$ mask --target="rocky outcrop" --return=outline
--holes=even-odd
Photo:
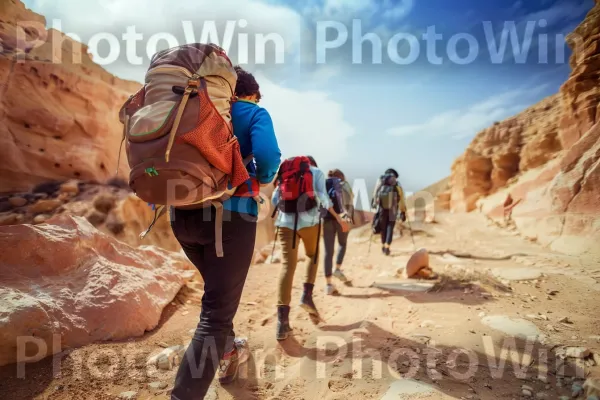
[[[554,157],[562,150],[561,142],[558,136],[558,122],[561,114],[560,97],[555,95],[526,110],[519,115],[497,123],[478,134],[461,157],[456,160],[452,166],[451,185],[451,210],[456,211],[471,211],[475,209],[477,200],[494,192],[503,187],[519,174],[543,165]]]
[[[522,233],[555,250],[571,254],[600,253],[600,201],[600,60],[600,0],[596,0],[596,4],[581,24],[567,40],[574,51],[571,60],[572,73],[557,95],[549,98],[519,115],[480,133],[453,166],[451,201],[451,209],[471,211],[478,206],[491,219],[503,219],[504,202],[509,194],[518,203],[512,210],[513,222]]]
[[[600,119],[600,1],[596,0],[596,5],[590,12],[584,21],[566,39],[573,51],[570,62],[572,73],[561,89],[563,112],[560,124],[560,139],[564,148],[569,148],[584,136]]]
[[[19,251],[0,251],[0,361],[0,365],[21,361],[34,361],[63,350],[102,340],[119,340],[142,335],[157,326],[163,309],[175,296],[188,279],[192,278],[195,270],[184,257],[152,246],[134,248],[100,232],[83,218],[62,215],[54,218],[42,225],[19,225],[0,227],[0,247]]]
[[[55,30],[45,30],[45,18],[26,9],[20,0],[2,1],[0,17],[0,37],[2,41],[0,55],[0,97],[0,187],[2,192],[25,191],[42,182],[77,178],[101,182],[115,175],[122,130],[117,114],[122,103],[139,87],[138,83],[121,80],[108,73],[92,61],[87,48]],[[125,159],[120,166],[120,175],[125,176],[129,167]]]

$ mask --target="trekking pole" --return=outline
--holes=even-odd
[[[372,242],[373,236],[374,234],[372,228],[371,230],[371,234],[369,238],[368,255],[370,255],[370,253]]]
[[[406,216],[406,221],[409,227],[409,230],[410,234],[414,249],[416,251],[417,249],[414,238],[412,229],[408,216]]]

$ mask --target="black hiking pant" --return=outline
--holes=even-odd
[[[336,261],[336,265],[341,265],[343,261],[346,251],[349,232],[343,232],[339,223],[334,219],[324,219],[323,226],[323,236],[325,252],[324,261],[325,277],[327,278],[332,276],[333,268],[333,261],[336,235],[339,246]]]
[[[392,243],[395,225],[396,223],[396,213],[392,210],[388,210],[382,209],[380,219],[380,230],[381,240],[382,244],[390,245]]]
[[[192,340],[186,351],[177,373],[171,400],[200,400],[204,398],[214,377],[224,353],[233,349],[233,340],[235,336],[233,329],[233,320],[237,311],[253,255],[256,232],[256,218],[246,214],[224,211],[222,237],[224,257],[217,258],[215,244],[215,208],[210,214],[202,210],[171,210],[171,224],[174,234],[187,256],[198,269],[204,280],[204,294],[202,300],[202,309],[199,322]]]

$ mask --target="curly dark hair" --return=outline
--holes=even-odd
[[[256,94],[257,98],[257,103],[261,98],[260,87],[256,80],[252,74],[246,71],[238,65],[234,67],[235,71],[237,75],[237,81],[235,91],[235,95],[238,97],[246,97],[251,96]]]
[[[345,176],[341,170],[337,169],[334,169],[329,171],[328,176],[330,178],[334,177],[340,179],[341,181],[345,181]]]

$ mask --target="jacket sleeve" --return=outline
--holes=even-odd
[[[280,189],[278,186],[273,192],[271,201],[274,206],[277,206],[278,201],[279,202],[280,193]]]
[[[315,191],[320,203],[323,208],[328,209],[332,207],[333,205],[327,193],[325,177],[322,171],[316,168],[312,169],[313,173],[313,177],[314,181],[313,184]]]
[[[262,108],[258,108],[253,117],[250,128],[250,135],[253,155],[256,162],[256,176],[259,183],[264,184],[270,183],[274,178],[279,166],[281,159],[281,154],[275,134],[272,120],[268,112]]]
[[[399,196],[398,197],[398,201],[399,211],[406,213],[407,211],[406,203],[405,200],[405,196],[403,190],[400,185],[397,185],[397,191]]]
[[[375,208],[377,203],[376,204],[376,200],[377,194],[380,188],[382,183],[380,177],[380,180],[379,178],[372,194],[371,200],[371,204],[373,208]]]

